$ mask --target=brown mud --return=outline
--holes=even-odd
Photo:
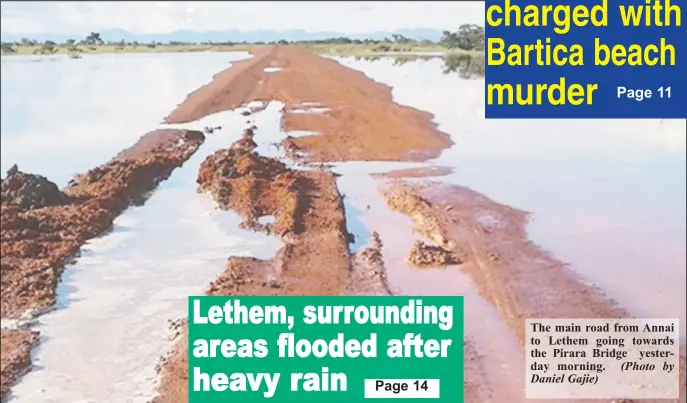
[[[523,348],[525,344],[525,320],[529,318],[628,318],[630,314],[604,295],[601,290],[585,282],[564,264],[528,240],[526,231],[527,213],[495,202],[467,188],[433,182],[414,183],[395,178],[381,186],[381,192],[391,209],[404,213],[414,221],[416,231],[435,242],[453,255],[471,263],[461,267],[470,276],[480,295],[494,306],[501,317]],[[683,348],[680,359],[680,400],[659,400],[685,403],[685,353]],[[645,400],[626,400],[626,402],[640,402]]]
[[[461,264],[488,306],[469,316],[475,318],[493,307],[495,321],[477,328],[489,331],[488,342],[495,345],[483,353],[477,345],[485,342],[467,337],[464,348],[465,372],[465,402],[524,402],[523,354],[524,320],[531,317],[576,317],[599,318],[628,317],[628,313],[604,296],[602,291],[583,282],[567,267],[528,241],[525,231],[526,213],[496,203],[468,189],[431,184],[411,185],[398,178],[438,177],[452,172],[445,166],[398,171],[382,176],[393,184],[380,190],[391,209],[407,214],[415,222],[417,232],[435,245],[418,241],[411,250],[391,253],[408,253],[408,261],[419,267]],[[242,257],[229,257],[224,272],[208,288],[207,295],[390,295],[382,251],[383,240],[373,229],[368,245],[351,256],[340,194],[329,171],[292,171],[278,161],[248,152],[254,148],[253,135],[261,135],[250,130],[229,149],[217,152],[204,163],[197,179],[201,188],[211,193],[220,206],[237,211],[244,219],[243,227],[283,237],[284,247],[268,261]],[[282,129],[314,131],[316,135],[285,139],[282,144],[288,156],[305,150],[307,162],[328,162],[352,160],[428,160],[452,144],[445,134],[438,132],[430,114],[392,103],[389,87],[373,82],[362,74],[299,48],[289,46],[262,49],[252,58],[216,75],[211,83],[194,92],[166,120],[171,123],[182,123],[257,101],[281,100],[285,105]],[[187,398],[187,337],[185,325],[172,351],[159,367],[161,384],[156,402],[185,402]],[[326,113],[288,113],[311,101],[330,110]],[[276,219],[270,227],[258,224],[257,219],[268,214]],[[264,73],[264,67],[281,67],[278,73]],[[684,358],[680,372],[684,381]],[[683,390],[679,402],[685,402]]]
[[[210,193],[221,208],[234,210],[244,218],[243,227],[280,236],[284,245],[271,260],[262,260],[246,257],[229,257],[223,272],[208,288],[207,295],[237,296],[254,295],[340,295],[349,282],[351,272],[348,247],[349,237],[346,227],[342,199],[337,189],[333,174],[327,170],[311,171],[292,170],[279,161],[261,156],[254,151],[255,145],[251,140],[253,133],[249,128],[240,140],[227,149],[218,151],[203,162],[198,175],[199,188]],[[187,328],[183,326],[181,336],[169,357],[165,358],[159,368],[161,375],[160,395],[155,402],[187,402]],[[261,227],[255,220],[264,215],[275,216],[273,226]]]
[[[57,186],[44,177],[22,172],[15,166],[10,169],[1,184],[2,217],[1,240],[1,301],[2,319],[20,319],[18,326],[27,325],[33,317],[55,305],[57,283],[66,263],[77,256],[80,248],[87,240],[101,235],[111,228],[114,219],[130,206],[143,203],[154,189],[195,152],[205,139],[202,133],[182,130],[158,130],[145,135],[132,147],[121,152],[110,161],[74,178],[64,190],[59,190]],[[3,330],[3,364],[2,368],[3,396],[9,387],[5,382],[12,382],[30,363],[28,353],[34,340],[26,330]],[[5,356],[12,360],[5,366]]]
[[[6,330],[2,329],[0,333],[0,396],[4,397],[7,393],[14,382],[24,373],[31,368],[31,350],[38,342],[39,337],[37,332],[26,330]]]
[[[286,131],[304,130],[316,132],[320,134],[292,139],[294,145],[308,153],[307,160],[311,162],[326,162],[352,160],[425,160],[433,158],[452,144],[448,136],[438,131],[431,114],[394,103],[389,86],[374,82],[362,73],[342,66],[334,60],[321,57],[305,49],[293,46],[281,46],[255,50],[253,58],[238,62],[215,76],[212,82],[194,92],[165,119],[170,123],[183,123],[196,120],[208,115],[227,110],[231,110],[254,101],[268,102],[273,100],[284,102],[286,110],[282,125]],[[331,109],[325,114],[288,113],[289,110],[302,108],[306,102],[316,102]],[[279,73],[264,73],[265,67],[281,67]]]
[[[528,241],[525,229],[528,214],[492,201],[468,189],[428,182],[410,183],[401,178],[437,177],[451,172],[448,167],[430,167],[387,174],[380,192],[390,208],[410,216],[422,238],[410,250],[385,252],[399,253],[417,267],[461,266],[483,299],[483,307],[475,302],[465,316],[481,323],[474,338],[467,337],[464,348],[465,402],[475,403],[524,401],[523,357],[524,319],[534,317],[629,317],[628,313],[603,295],[602,291],[582,281],[572,270]],[[200,190],[210,193],[220,208],[233,210],[243,218],[242,227],[281,238],[284,246],[270,259],[228,256],[223,272],[209,286],[205,294],[229,296],[260,295],[391,295],[386,274],[395,268],[385,267],[384,240],[371,227],[368,245],[351,255],[342,196],[337,188],[334,174],[323,165],[319,169],[298,170],[256,153],[254,136],[260,136],[260,128],[248,127],[241,139],[208,157],[200,167],[197,180]],[[285,139],[282,143],[287,156],[303,150],[309,163],[355,160],[422,161],[433,158],[452,144],[447,135],[438,131],[431,114],[393,103],[389,86],[373,82],[361,73],[295,46],[259,48],[252,59],[236,63],[214,77],[212,82],[194,92],[165,119],[169,123],[185,123],[256,101],[282,101],[285,105],[283,129],[314,131],[316,135]],[[110,228],[115,217],[130,205],[142,202],[159,183],[194,153],[204,138],[201,132],[159,131],[144,136],[138,144],[106,164],[82,175],[62,191],[46,179],[13,170],[2,183],[2,318],[18,318],[28,309],[42,310],[54,305],[56,284],[65,261],[76,254],[84,242]],[[170,354],[157,365],[160,379],[158,402],[187,402],[187,327],[183,320],[172,323],[177,337]],[[24,329],[2,331],[2,393],[30,364],[30,351],[38,336]],[[312,101],[330,109],[327,113],[288,113]],[[680,373],[683,388],[679,402],[684,402],[685,359],[682,355]],[[260,217],[274,216],[274,223],[261,224]],[[266,67],[281,67],[278,73],[265,73]],[[489,351],[480,350],[484,343],[494,344]],[[244,112],[248,117],[266,105]],[[494,311],[494,320],[479,316]]]

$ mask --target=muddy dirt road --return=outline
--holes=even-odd
[[[282,101],[288,109],[282,123],[286,131],[304,130],[320,133],[319,135],[302,137],[293,140],[294,147],[307,149],[309,161],[325,162],[353,160],[426,160],[438,155],[440,151],[452,144],[448,136],[437,131],[429,113],[392,103],[391,89],[387,86],[371,82],[365,75],[357,71],[345,68],[333,60],[327,59],[301,48],[279,47],[258,51],[252,59],[238,62],[229,69],[216,75],[212,83],[194,92],[176,109],[165,120],[170,123],[189,122],[214,113],[235,108],[251,101]],[[330,110],[325,114],[287,113],[314,101]],[[281,69],[275,72],[269,72],[270,68]]]
[[[30,348],[39,340],[35,332],[14,329],[29,325],[36,316],[52,307],[56,301],[56,287],[65,264],[78,255],[79,248],[88,240],[102,234],[111,228],[113,220],[129,206],[143,203],[156,186],[192,155],[204,140],[203,133],[177,130],[161,130],[145,134],[136,144],[120,153],[110,161],[77,177],[62,191],[45,177],[20,171],[17,166],[11,169],[1,183],[2,209],[1,255],[2,285],[2,396],[8,391],[9,385],[28,367]]]
[[[526,214],[467,189],[421,179],[446,171],[441,167],[397,170],[393,172],[334,173],[350,161],[428,161],[453,144],[448,136],[438,131],[430,114],[393,103],[390,88],[335,62],[295,46],[260,48],[252,57],[218,73],[209,84],[192,93],[165,119],[168,124],[182,124],[253,103],[253,114],[266,108],[271,101],[284,103],[281,125],[284,131],[309,131],[317,134],[283,138],[279,146],[284,155],[276,159],[257,153],[256,141],[267,134],[246,111],[245,127],[228,128],[241,134],[236,141],[206,157],[196,176],[199,189],[211,195],[218,208],[236,212],[242,219],[241,227],[274,236],[283,244],[271,260],[228,255],[224,269],[206,291],[208,295],[420,295],[447,294],[466,295],[465,402],[524,402],[524,318],[571,317],[599,318],[626,317],[630,315],[598,289],[582,281],[567,266],[528,241],[525,230]],[[12,184],[27,181],[18,171],[3,181],[3,295],[2,300],[3,318],[17,318],[28,308],[46,308],[52,304],[61,261],[75,253],[86,238],[100,234],[125,207],[146,194],[192,154],[204,138],[198,132],[175,132],[170,141],[156,140],[160,147],[144,147],[123,164],[113,161],[64,190],[53,189],[48,197],[34,198],[36,186]],[[175,324],[178,337],[158,367],[160,382],[156,402],[185,402],[188,382],[185,324]],[[27,330],[3,330],[2,394],[28,365],[28,351],[38,338]],[[369,211],[362,223],[368,228],[369,240],[355,240],[351,233],[350,206]],[[71,215],[68,221],[59,221],[66,211],[101,225],[84,230]],[[83,210],[90,202],[103,219],[96,219]],[[44,230],[32,220],[38,215],[51,225]],[[361,191],[359,199],[347,203],[348,191]],[[47,249],[56,240],[70,239],[68,245]],[[302,113],[314,104],[326,113]],[[447,267],[442,271],[426,272],[422,267]],[[684,352],[679,375],[685,384]],[[138,176],[134,167],[156,173]],[[29,231],[47,234],[43,237],[28,238]],[[5,215],[17,225],[5,229]],[[355,251],[351,246],[354,241],[364,245]],[[678,402],[686,402],[684,387]],[[190,140],[178,146],[180,137]]]
[[[404,284],[389,284],[387,277],[394,267],[384,267],[383,254],[415,255],[419,261],[431,264],[460,261],[484,300],[488,301],[510,332],[497,331],[491,343],[507,345],[511,342],[498,339],[513,337],[513,346],[524,344],[524,319],[530,317],[623,317],[629,315],[596,289],[579,279],[563,264],[528,242],[525,233],[525,213],[498,204],[471,190],[428,183],[422,186],[412,185],[402,177],[423,176],[416,170],[389,174],[393,181],[379,177],[380,189],[390,208],[413,219],[419,233],[436,242],[439,248],[416,243],[416,249],[403,251],[383,249],[376,232],[367,247],[347,259],[339,253],[348,234],[337,220],[327,226],[341,244],[325,261],[338,263],[328,265],[327,272],[297,265],[284,266],[282,255],[270,263],[230,259],[225,274],[207,291],[214,295],[286,295],[355,293],[356,287],[383,293],[403,292]],[[306,130],[320,133],[313,136],[286,140],[284,144],[305,152],[305,160],[321,162],[356,160],[428,160],[452,143],[430,121],[431,115],[392,103],[388,87],[372,82],[361,74],[297,48],[278,48],[256,54],[254,58],[218,74],[210,84],[193,93],[166,119],[171,122],[184,122],[254,101],[279,100],[287,105],[282,123],[285,130]],[[506,348],[496,351],[482,341],[466,343],[466,400],[475,402],[523,400],[522,373],[506,373],[482,354],[498,354],[515,367],[522,365],[522,351]],[[183,401],[186,391],[185,348],[183,340],[162,370],[161,402]],[[333,250],[323,246],[332,240],[316,232],[304,231],[296,234],[283,250],[289,256],[301,244],[324,244],[309,252]],[[281,279],[289,285],[289,275],[298,280],[299,287],[287,286],[275,290],[264,278],[239,287],[233,282],[244,277],[266,276]],[[326,114],[297,114],[288,112],[312,101],[329,110]],[[236,200],[218,201],[222,205],[227,205],[239,211],[252,208]],[[487,229],[479,218],[489,213],[498,226]],[[425,289],[408,291],[430,293],[437,287],[430,284]],[[266,68],[281,68],[278,73],[265,72]],[[319,190],[321,197],[337,197],[336,193],[326,195]],[[278,175],[283,168],[274,167],[273,175]],[[239,194],[252,192],[241,186]],[[257,214],[276,214],[269,209]],[[513,379],[503,383],[504,375]],[[224,186],[234,186],[229,179]],[[469,314],[466,329],[471,326]],[[270,269],[257,269],[266,264]]]

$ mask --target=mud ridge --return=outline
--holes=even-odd
[[[39,336],[37,332],[28,330],[1,330],[0,335],[1,339],[0,344],[0,356],[3,358],[0,362],[0,372],[1,376],[0,387],[0,396],[6,396],[12,384],[27,371],[31,368],[31,351],[34,346],[38,344]]]
[[[253,140],[254,132],[247,128],[242,138],[233,144],[229,149],[221,150],[208,157],[201,165],[197,180],[200,190],[209,192],[221,208],[234,210],[243,217],[242,227],[246,229],[263,230],[269,233],[275,233],[284,238],[301,233],[304,231],[302,217],[310,207],[310,190],[313,186],[309,178],[287,168],[283,162],[258,155],[255,151],[256,144]],[[275,222],[268,224],[259,224],[257,220],[264,216],[274,216]]]
[[[411,249],[408,258],[408,262],[414,266],[420,268],[444,268],[448,266],[461,264],[462,262],[453,255],[452,252],[440,246],[429,245],[422,241],[417,240]]]
[[[235,211],[244,218],[243,227],[281,237],[285,245],[269,260],[233,256],[228,258],[224,270],[206,291],[207,295],[236,296],[259,295],[265,296],[284,295],[339,295],[344,292],[351,272],[348,247],[350,240],[346,227],[342,198],[337,189],[334,174],[325,170],[302,171],[291,169],[278,160],[261,156],[256,153],[252,129],[248,129],[240,139],[227,149],[218,151],[203,162],[198,175],[199,189],[209,193],[221,208]],[[159,395],[153,402],[185,402],[187,398],[188,377],[187,368],[187,326],[180,328],[180,336],[169,354],[158,367],[161,379]],[[257,224],[257,219],[265,215],[275,217],[274,223],[267,225]]]
[[[391,295],[386,278],[386,269],[384,265],[382,253],[382,241],[377,231],[372,231],[367,245],[356,252],[351,258],[351,273],[345,294],[348,295]]]
[[[352,271],[346,293],[348,295],[363,295],[386,296],[394,295],[388,287],[386,276],[386,268],[384,264],[382,250],[383,244],[378,233],[374,230],[367,245],[352,256]],[[464,343],[463,351],[464,367],[464,395],[466,403],[480,403],[491,401],[489,391],[494,385],[484,385],[490,379],[486,374],[482,362],[482,358],[479,354],[472,340],[466,337]]]
[[[57,186],[44,177],[22,172],[14,165],[1,184],[1,207],[2,218],[0,263],[2,293],[1,302],[3,328],[2,383],[3,397],[9,388],[8,382],[14,381],[31,361],[16,359],[29,353],[30,347],[25,331],[7,328],[28,326],[37,315],[53,307],[56,299],[56,287],[65,264],[77,256],[81,246],[88,240],[101,235],[111,228],[114,219],[129,206],[143,203],[160,182],[169,177],[173,170],[183,164],[198,148],[205,139],[201,132],[175,130],[157,130],[144,135],[134,146],[121,152],[110,161],[75,177],[64,190],[59,190]]]
[[[563,263],[557,260],[528,239],[525,227],[528,217],[525,212],[497,203],[467,188],[434,182],[414,183],[394,178],[379,189],[390,208],[408,215],[413,220],[417,231],[434,240],[457,256],[473,263],[465,266],[465,270],[477,286],[479,293],[496,308],[523,348],[525,333],[524,325],[527,318],[623,318],[632,316],[595,287],[586,283]],[[680,361],[680,400],[660,400],[665,401],[685,403],[685,351],[682,347]],[[644,400],[627,400],[627,402],[641,402]]]

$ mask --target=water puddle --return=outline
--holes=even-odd
[[[493,307],[475,292],[475,288],[468,276],[463,273],[459,266],[419,269],[408,264],[407,258],[412,246],[418,239],[431,243],[415,232],[413,222],[405,214],[391,210],[379,192],[381,179],[375,179],[372,175],[413,168],[424,168],[428,164],[384,162],[347,162],[333,164],[332,170],[338,174],[337,185],[344,201],[348,231],[354,234],[356,242],[350,246],[352,254],[366,245],[372,231],[377,231],[382,241],[382,252],[388,287],[392,294],[424,296],[441,295],[464,295],[465,306],[470,306],[465,311],[466,335],[482,358],[480,362],[487,374],[488,380],[497,386],[492,391],[491,402],[524,401],[524,397],[515,400],[515,396],[524,396],[523,388],[524,382],[522,368],[525,364],[521,350]]]
[[[279,143],[287,136],[299,137],[317,134],[309,131],[284,132],[281,127],[281,113],[326,113],[329,109],[317,102],[304,102],[295,109],[284,111],[284,104],[255,102],[231,112],[222,112],[191,123],[163,127],[200,130],[214,128],[196,154],[163,183],[144,206],[129,209],[115,221],[113,232],[86,243],[76,264],[68,267],[58,288],[57,309],[38,318],[36,329],[41,331],[42,344],[35,352],[35,368],[14,387],[12,401],[69,402],[110,401],[147,402],[154,396],[157,380],[153,364],[168,350],[168,319],[186,316],[187,302],[185,296],[202,294],[208,283],[216,278],[230,255],[271,258],[282,245],[277,238],[237,228],[242,219],[232,212],[218,210],[209,196],[196,193],[196,178],[201,163],[218,149],[224,149],[240,138],[242,130],[254,124],[258,154],[282,160],[292,169],[311,169],[287,158]],[[606,152],[622,154],[623,145],[599,134],[599,126],[588,126],[590,144],[581,147],[574,139],[587,136],[566,126],[546,127],[544,123],[485,123],[483,117],[483,81],[441,75],[441,61],[411,62],[397,68],[384,61],[374,63],[335,58],[343,64],[363,71],[374,79],[392,85],[397,101],[435,113],[441,130],[451,133],[457,145],[437,160],[457,172],[434,179],[467,185],[501,201],[534,211],[537,224],[530,230],[536,241],[552,238],[545,246],[577,240],[568,257],[578,265],[581,238],[591,243],[624,216],[602,216],[605,210],[567,202],[563,209],[569,219],[562,220],[560,203],[572,193],[610,196],[599,190],[617,181],[626,165],[616,161],[615,171],[600,160],[619,158]],[[476,294],[469,278],[457,266],[440,269],[415,269],[406,260],[415,241],[423,238],[414,232],[410,218],[389,208],[379,192],[380,180],[371,175],[410,168],[427,168],[430,164],[376,162],[333,163],[339,191],[343,196],[348,230],[354,234],[353,254],[367,244],[372,230],[380,234],[388,284],[394,295],[465,295],[466,333],[486,360],[484,364],[495,387],[494,401],[511,401],[522,392],[522,353],[492,306]],[[668,293],[660,295],[654,305],[646,304],[645,289],[634,289],[645,311],[665,314],[665,307],[679,294],[680,275],[663,269],[630,273],[634,281],[621,277],[618,263],[601,271],[599,283],[614,291],[635,281],[639,283],[646,278],[652,288],[669,281]],[[12,104],[4,97],[6,79],[3,71],[3,165],[6,142],[15,149],[36,146],[44,137],[5,136],[6,126],[18,133],[28,130],[4,119],[6,110],[20,111],[25,100]],[[119,141],[114,134],[130,135],[132,128],[117,126],[112,136],[106,136],[108,156],[84,167],[66,164],[70,174],[99,164],[136,140]],[[625,127],[619,134],[646,146],[653,141],[656,149],[663,149],[663,131],[655,130],[651,141]],[[133,97],[97,80],[83,82],[71,73],[66,76],[84,88],[74,92],[84,96],[90,86],[106,87],[122,100]],[[21,169],[59,166],[51,158],[40,166],[36,155],[19,155]],[[673,167],[672,161],[652,173],[658,187],[675,186],[674,180],[658,174]],[[581,167],[587,162],[611,179],[584,184],[591,174]],[[663,211],[675,211],[675,206],[658,201],[666,189],[640,200],[665,207]],[[620,246],[607,239],[606,262],[617,256]],[[76,130],[100,141],[99,130],[84,124]],[[566,224],[579,224],[581,211],[586,211],[584,231],[572,232]],[[177,90],[164,96],[176,102],[198,85],[192,89]],[[646,253],[654,257],[641,260],[644,265],[657,260],[658,240]],[[140,105],[123,100],[117,107],[133,114]],[[652,235],[663,229],[667,238],[673,237],[674,226],[650,227]],[[93,141],[80,134],[71,144],[89,141],[79,152],[84,155]],[[638,167],[646,164],[639,146],[632,155]],[[557,145],[556,141],[582,151],[582,157]],[[582,264],[584,273],[598,268],[596,261]],[[274,216],[259,217],[260,224],[274,223]],[[162,69],[169,79],[184,75]],[[629,239],[615,238],[618,244],[635,245]],[[153,124],[135,132],[136,137],[157,125]],[[551,188],[560,189],[564,183],[569,187],[552,196]],[[608,148],[596,149],[600,136]],[[70,152],[59,154],[60,162],[69,159]],[[279,72],[280,67],[267,67],[264,72]],[[608,287],[603,278],[621,283]],[[637,211],[629,207],[621,211],[627,215]],[[146,106],[159,104],[143,97]],[[660,266],[670,267],[676,263],[665,261]],[[681,269],[684,283],[684,262],[676,266]],[[125,76],[138,84],[135,74]],[[608,209],[618,207],[606,199]],[[655,189],[647,181],[643,189]],[[165,104],[159,117],[170,109]],[[104,109],[97,117],[112,112]],[[636,203],[637,195],[626,199]],[[579,194],[571,198],[580,203]],[[159,96],[158,90],[147,92]]]
[[[264,72],[268,73],[272,73],[279,72],[283,69],[279,67],[266,67],[265,69],[264,67]]]
[[[409,218],[402,214],[390,210],[386,203],[377,190],[377,182],[371,175],[376,173],[378,174],[408,167],[414,167],[418,165],[410,163],[380,162],[341,162],[332,164],[332,171],[339,175],[337,179],[337,185],[339,192],[344,199],[345,216],[348,227],[348,231],[354,235],[354,243],[349,246],[353,254],[366,245],[370,238],[371,230],[378,231],[383,242],[383,254],[386,260],[386,251],[410,250],[410,246],[406,249],[397,249],[397,245],[389,243],[381,229],[377,229],[368,222],[373,217],[379,218],[379,222],[386,220],[390,223],[394,223],[394,228],[405,234],[410,234],[412,230],[412,224]],[[411,247],[414,240],[410,240]],[[398,227],[402,224],[402,229]]]
[[[293,109],[289,110],[289,113],[298,114],[320,114],[325,113],[331,110],[330,108],[318,108],[312,107],[314,108]]]
[[[340,175],[337,179],[337,185],[344,198],[346,217],[350,232],[354,234],[356,241],[351,251],[354,252],[368,241],[371,230],[378,232],[383,243],[382,252],[389,287],[391,292],[398,295],[461,295],[458,291],[466,289],[463,283],[466,279],[457,266],[433,269],[418,269],[407,264],[407,257],[416,240],[431,242],[415,232],[412,220],[405,214],[391,210],[379,192],[379,185],[385,181],[370,176],[374,174],[388,173],[396,170],[421,167],[426,164],[384,162],[348,162],[333,164],[332,170]]]
[[[155,128],[164,117],[189,93],[208,82],[214,74],[228,67],[228,63],[249,58],[248,52],[206,53],[89,55],[79,60],[64,58],[49,63],[22,63],[35,56],[11,56],[2,58],[0,97],[2,116],[0,120],[0,171],[4,174],[15,162],[22,171],[44,175],[61,187],[66,185],[75,173],[84,172],[107,161],[122,150],[131,146],[145,133]]]
[[[685,158],[685,120],[484,120],[484,79],[462,79],[459,74],[444,74],[441,59],[434,59],[395,66],[393,59],[382,59],[373,62],[351,58],[331,57],[343,65],[359,70],[372,79],[391,86],[395,102],[433,113],[440,130],[450,134],[455,146],[444,152],[434,163],[455,168],[453,173],[430,179],[469,187],[496,201],[533,213],[528,232],[532,240],[568,263],[585,278],[601,288],[639,317],[679,317],[684,336],[686,310],[684,301],[687,267],[685,248],[687,237]]]
[[[129,209],[115,221],[115,228],[110,234],[87,242],[76,264],[67,268],[62,282],[58,288],[59,300],[58,309],[39,318],[37,329],[41,331],[42,341],[34,356],[35,369],[24,377],[13,389],[13,401],[39,401],[43,402],[112,401],[146,402],[155,395],[157,375],[153,366],[169,347],[166,337],[169,319],[186,316],[188,295],[201,295],[209,282],[215,279],[229,256],[251,256],[264,259],[272,257],[282,245],[277,238],[237,228],[241,220],[235,213],[217,210],[211,197],[196,192],[196,178],[200,165],[207,156],[219,149],[224,149],[239,137],[246,118],[235,112],[225,112],[182,126],[195,129],[218,124],[234,130],[218,130],[211,134],[195,155],[165,181],[144,206]],[[90,375],[84,383],[84,374]]]
[[[272,225],[276,221],[276,217],[271,215],[265,215],[267,216],[262,216],[257,219],[258,224],[263,225]]]
[[[255,126],[256,151],[262,156],[287,160],[279,144],[287,135],[280,127],[284,104],[254,102],[232,111],[221,112],[190,123],[163,125],[159,128],[198,130],[213,128],[201,148],[157,190],[144,206],[129,209],[117,219],[111,232],[84,245],[77,263],[67,268],[58,287],[58,302],[55,310],[38,318],[35,328],[41,332],[42,343],[34,353],[35,368],[14,387],[12,401],[118,401],[147,402],[154,394],[158,378],[153,365],[168,350],[168,320],[185,316],[187,308],[186,296],[202,294],[205,288],[223,269],[228,256],[251,256],[262,259],[272,258],[283,243],[277,238],[238,228],[241,218],[233,212],[217,210],[211,197],[196,192],[196,179],[201,163],[214,152],[228,147],[241,136],[243,129]],[[258,221],[263,224],[274,223],[274,216],[263,216]],[[287,166],[297,169],[308,169],[288,160]],[[241,113],[247,110],[260,110],[247,117]],[[92,374],[87,383],[82,382],[83,374]],[[41,385],[60,385],[47,391]]]

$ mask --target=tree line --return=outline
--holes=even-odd
[[[96,46],[109,45],[121,50],[127,47],[135,48],[139,46],[153,47],[168,45],[176,46],[209,45],[249,45],[245,42],[218,41],[197,43],[180,41],[141,43],[134,41],[128,42],[123,40],[104,42],[99,32],[92,32],[81,40],[69,39],[61,44],[51,41],[40,42],[29,38],[24,38],[16,42],[2,42],[2,54],[15,53],[14,46],[27,46],[38,47],[33,53],[42,54],[53,54],[57,52],[59,46],[66,47],[70,53],[85,52],[84,48],[95,50]],[[338,44],[361,45],[372,45],[376,51],[386,51],[399,49],[399,46],[427,46],[436,45],[436,43],[428,40],[415,40],[399,34],[395,34],[382,40],[368,39],[354,39],[346,37],[340,37],[318,40],[288,41],[283,39],[269,42],[255,42],[251,44]],[[451,49],[459,49],[469,51],[479,51],[484,50],[485,37],[484,32],[484,27],[473,24],[463,24],[458,27],[457,31],[443,31],[439,44]]]
[[[15,43],[9,42],[2,42],[1,47],[3,55],[4,54],[16,53],[15,46],[26,46],[37,47],[38,49],[34,50],[34,54],[53,54],[57,52],[60,44],[50,40],[42,42],[29,38],[23,38]],[[105,43],[97,32],[93,32],[78,42],[76,39],[69,39],[60,45],[68,48],[66,49],[71,53],[77,53],[85,51],[79,46],[86,46],[95,49],[95,46],[102,45]]]

